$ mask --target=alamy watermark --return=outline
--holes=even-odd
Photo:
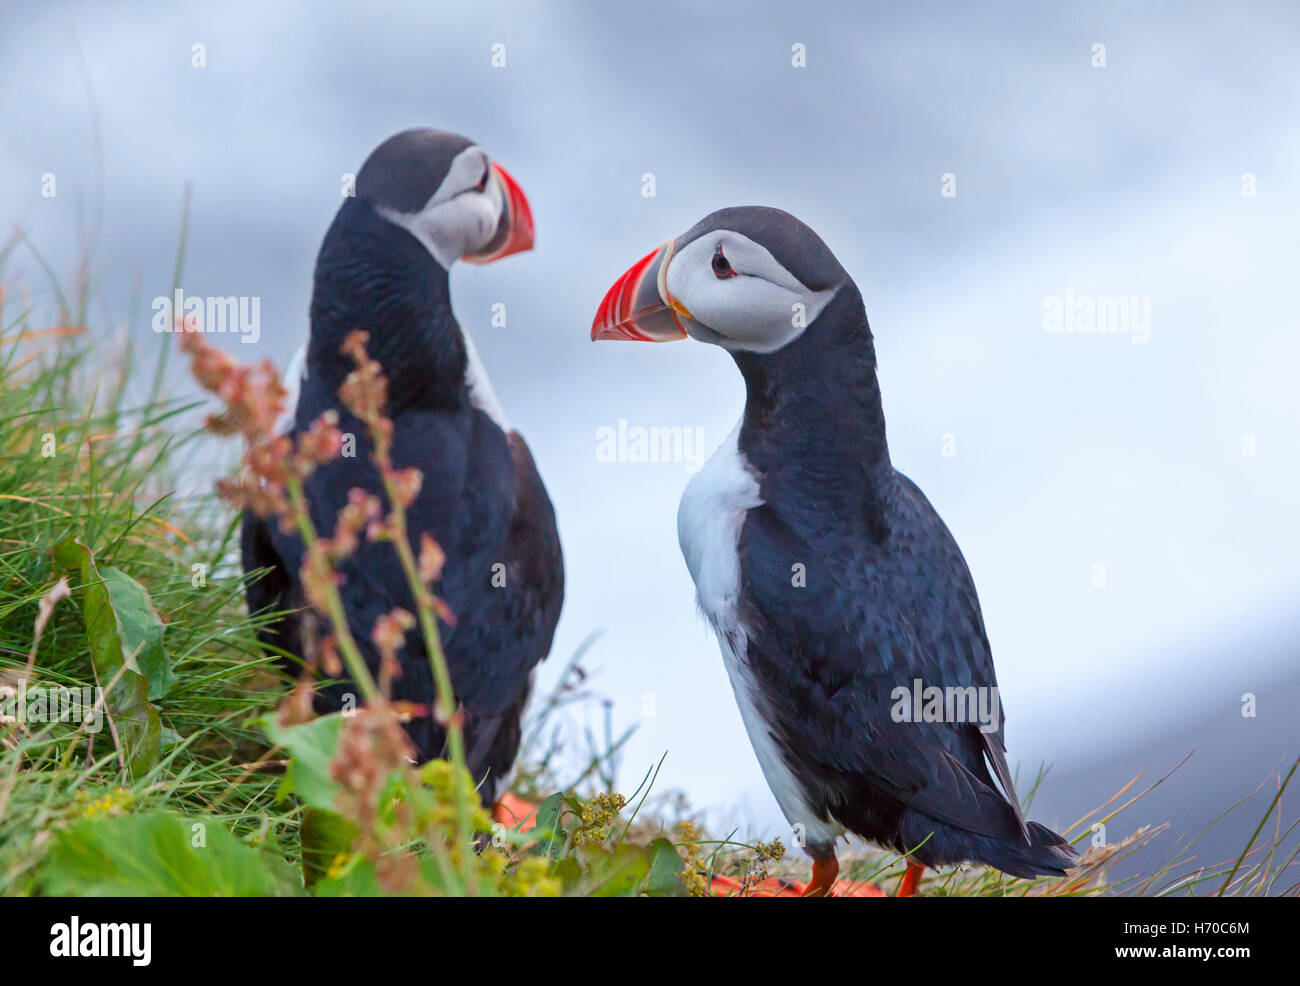
[[[104,704],[102,700],[102,690],[98,687],[69,687],[57,685],[34,685],[29,687],[25,679],[20,679],[17,685],[7,684],[0,685],[0,724],[21,723],[73,722],[82,724],[87,733],[97,733],[103,728]]]
[[[1128,335],[1134,344],[1148,343],[1151,336],[1151,298],[1147,296],[1092,296],[1076,295],[1073,289],[1066,289],[1063,296],[1051,296],[1043,300],[1043,328],[1046,333]]]
[[[682,464],[688,473],[695,473],[701,468],[707,457],[704,442],[704,429],[700,427],[678,426],[629,426],[627,419],[620,418],[616,426],[602,426],[596,430],[596,461],[603,463],[647,463]]]
[[[943,722],[948,723],[976,723],[983,733],[996,733],[1000,727],[1001,717],[998,687],[956,686],[927,686],[917,677],[910,686],[900,685],[893,689],[890,696],[894,703],[891,709],[891,717],[895,723]]]
[[[154,332],[159,334],[177,331],[195,331],[205,333],[238,333],[243,343],[257,343],[260,338],[260,296],[186,296],[178,287],[172,296],[160,296],[153,299],[152,308],[154,313],[151,324]]]
[[[79,915],[72,915],[69,921],[56,923],[51,926],[49,952],[52,957],[87,958],[130,958],[133,966],[140,967],[151,965],[152,923],[130,922],[81,922]]]

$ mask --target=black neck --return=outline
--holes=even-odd
[[[312,390],[332,395],[355,364],[338,350],[351,330],[368,331],[367,352],[382,365],[389,382],[389,413],[392,417],[408,409],[455,409],[465,401],[466,352],[463,339],[450,307],[448,273],[410,233],[379,216],[367,200],[350,198],[342,205],[322,244],[315,268],[307,362]]]
[[[738,352],[732,354],[746,382],[747,398],[739,438],[739,450],[763,478],[761,493],[767,503],[780,503],[784,514],[805,517],[811,527],[818,527],[818,514],[833,509],[839,517],[859,516],[875,537],[884,531],[883,510],[895,478],[889,458],[873,341],[860,294],[851,282],[843,287],[798,338],[773,354]]]

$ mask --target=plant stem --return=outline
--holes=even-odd
[[[340,595],[332,580],[324,588],[327,613],[334,629],[341,656],[354,682],[361,690],[366,701],[374,705],[386,704],[386,699],[376,684],[352,635]],[[318,536],[307,510],[300,479],[293,476],[286,485],[294,511],[296,525],[308,550],[313,565],[321,565],[332,571],[327,559],[323,558]]]
[[[414,597],[428,657],[437,690],[435,714],[447,731],[449,752],[457,773],[463,771],[468,776],[462,729],[457,712],[449,670],[441,643],[433,600],[419,573],[419,568],[407,534],[405,509],[397,498],[386,453],[381,453],[380,471],[391,508],[390,516],[393,542]],[[458,776],[454,782],[464,871],[472,894],[475,890],[475,874],[471,806]],[[375,433],[374,438],[378,446],[379,436]]]

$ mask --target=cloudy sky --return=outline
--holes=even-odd
[[[591,345],[588,326],[603,292],[632,261],[721,205],[770,204],[796,213],[823,236],[861,288],[875,333],[894,463],[924,489],[959,540],[976,578],[999,671],[1013,763],[1102,767],[1155,732],[1191,728],[1205,709],[1236,714],[1243,692],[1256,692],[1274,744],[1300,746],[1293,710],[1268,704],[1269,688],[1296,665],[1300,476],[1300,319],[1297,315],[1300,8],[1291,3],[825,4],[370,3],[5,5],[0,14],[0,224],[19,225],[66,272],[85,230],[97,231],[95,279],[103,325],[155,346],[146,317],[126,320],[130,299],[168,294],[185,186],[194,188],[185,291],[261,298],[262,340],[238,353],[286,361],[304,335],[312,262],[348,174],[384,136],[417,124],[469,134],[511,171],[530,195],[539,235],[535,252],[452,274],[454,308],[482,354],[510,420],[531,443],[557,509],[569,569],[566,607],[543,688],[588,633],[604,631],[587,660],[620,725],[639,725],[622,761],[628,786],[667,751],[660,785],[685,789],[694,803],[779,832],[779,816],[749,748],[713,638],[694,613],[693,588],[676,544],[675,513],[690,464],[604,463],[595,455],[601,427],[699,427],[710,450],[727,435],[742,409],[743,386],[728,356],[710,346]],[[1126,297],[1150,321],[1139,335],[1046,332],[1054,300]],[[20,254],[5,275],[38,281],[35,261]],[[496,303],[506,305],[507,326],[489,324]],[[57,196],[40,195],[45,174],[56,176]]]

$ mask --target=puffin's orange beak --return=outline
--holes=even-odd
[[[502,188],[505,205],[496,235],[483,251],[463,257],[466,262],[478,264],[486,264],[518,252],[530,250],[534,244],[534,227],[530,205],[521,187],[505,169],[493,162],[491,167]]]
[[[687,337],[678,315],[690,316],[690,312],[669,294],[666,284],[667,271],[675,249],[675,240],[670,240],[637,262],[616,281],[602,300],[592,325],[591,340],[676,341]]]

